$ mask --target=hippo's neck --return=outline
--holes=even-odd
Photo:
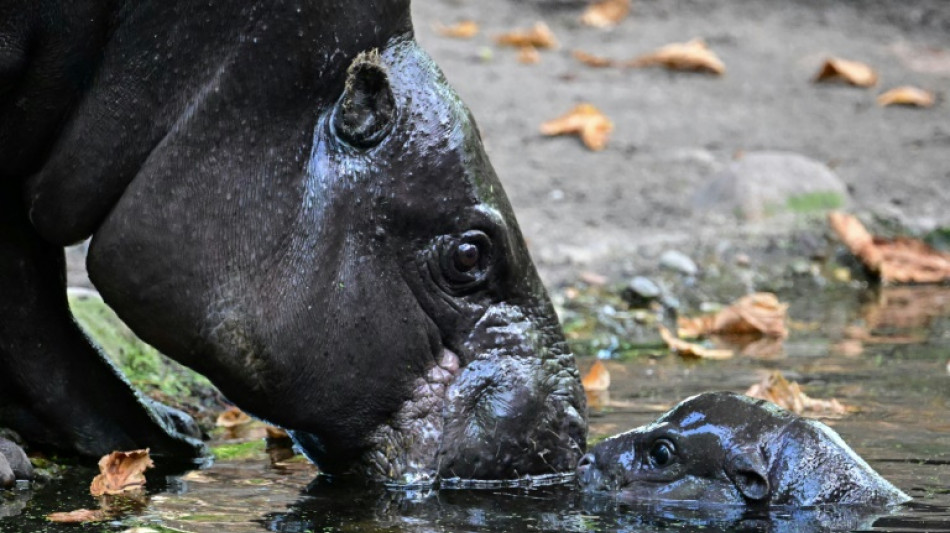
[[[828,504],[893,505],[909,501],[909,497],[877,473],[841,439],[839,435],[827,426],[814,420],[800,419],[788,425],[775,441],[779,443],[771,462],[770,478],[773,488],[772,503],[802,506]]]

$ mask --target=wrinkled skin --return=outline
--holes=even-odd
[[[160,458],[201,454],[200,444],[188,435],[190,422],[156,404],[145,405],[79,332],[64,306],[61,246],[93,235],[86,266],[105,300],[145,341],[210,378],[230,400],[253,415],[286,428],[325,472],[407,483],[430,483],[442,478],[494,479],[571,472],[586,446],[585,403],[573,357],[567,349],[553,308],[532,264],[508,201],[481,145],[476,125],[436,67],[413,40],[408,1],[161,2],[0,0],[0,161],[1,200],[10,207],[0,219],[0,279],[23,289],[0,303],[0,424],[13,427],[32,445],[88,455],[149,445]]]
[[[907,502],[910,498],[874,471],[827,426],[817,421],[799,417],[770,403],[726,391],[698,395],[685,400],[651,424],[611,437],[594,446],[578,465],[578,481],[588,491],[617,491],[622,499],[634,502],[663,501],[692,501],[706,503],[743,505],[812,506],[826,504],[885,506]]]

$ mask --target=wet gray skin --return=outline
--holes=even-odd
[[[28,480],[33,478],[33,471],[32,466],[28,458],[21,448],[14,443],[4,438],[0,437],[0,488],[6,488],[12,486],[18,480]]]
[[[574,360],[470,113],[414,39],[408,0],[341,1],[78,2],[16,0],[0,24],[0,293],[0,419],[34,447],[90,456],[147,445],[160,460],[201,454],[187,421],[135,395],[75,326],[65,305],[61,246],[91,236],[87,270],[104,299],[139,336],[166,354],[206,375],[239,408],[289,431],[323,472],[410,484],[453,478],[488,480],[572,473],[586,443],[586,404]],[[32,35],[52,35],[48,48],[30,46]]]
[[[767,402],[728,392],[712,392],[698,395],[685,400],[651,424],[609,438],[594,446],[577,467],[580,486],[589,491],[614,491],[626,501],[685,501],[720,504],[808,506],[831,504],[886,506],[907,502],[910,498],[878,474],[825,424],[795,415]]]

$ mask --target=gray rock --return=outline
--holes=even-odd
[[[653,281],[643,276],[636,276],[629,282],[627,287],[622,293],[622,297],[634,308],[643,308],[649,305],[649,303],[660,298],[663,293],[662,289]]]
[[[826,165],[796,153],[763,151],[747,153],[740,159],[734,162],[725,170],[714,175],[694,194],[692,203],[695,209],[733,213],[747,220],[757,220],[781,213],[795,213],[799,214],[818,213],[847,206],[849,198],[846,186]]]
[[[684,253],[674,250],[668,250],[660,256],[660,266],[690,276],[695,276],[698,271],[698,267],[694,261]]]

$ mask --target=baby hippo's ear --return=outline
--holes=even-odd
[[[770,485],[768,479],[768,470],[766,462],[760,449],[752,447],[743,447],[729,457],[726,463],[726,473],[744,498],[753,502],[760,502],[767,501],[770,496]]]
[[[378,51],[374,50],[359,54],[348,69],[344,92],[337,104],[333,117],[333,127],[336,134],[341,140],[356,148],[365,149],[378,145],[386,136],[391,129],[395,116],[395,102],[387,72],[380,59]]]

